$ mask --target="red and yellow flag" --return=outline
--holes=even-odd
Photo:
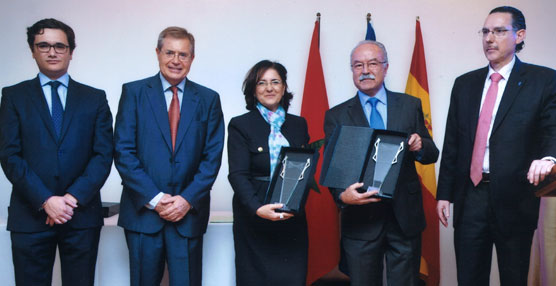
[[[422,235],[422,252],[420,273],[427,286],[435,286],[439,285],[440,276],[439,253],[439,225],[436,213],[436,183],[435,168],[434,164],[424,165],[416,162],[416,167],[421,181],[424,207],[427,226]],[[417,18],[415,43],[410,70],[406,86],[406,93],[421,99],[425,124],[432,138],[433,133],[432,131],[430,101],[424,49],[419,18]]]
[[[307,285],[311,285],[315,281],[332,270],[339,262],[339,234],[338,211],[333,199],[328,189],[321,186],[315,186],[320,192],[310,191],[305,208],[308,226],[309,243],[308,256],[308,262]],[[323,128],[325,113],[329,108],[319,47],[319,35],[320,23],[318,19],[315,24],[310,47],[301,111],[301,115],[307,120],[310,138],[312,142],[323,140],[325,136]],[[315,177],[318,183],[320,175],[324,148],[320,148],[320,158]]]

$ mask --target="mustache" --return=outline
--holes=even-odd
[[[363,74],[359,76],[359,81],[361,81],[367,79],[375,80],[377,78],[372,74]]]

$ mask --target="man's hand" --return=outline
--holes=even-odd
[[[63,224],[72,219],[73,213],[73,208],[77,208],[76,199],[75,201],[71,199],[64,196],[52,196],[44,203],[43,207],[48,216],[45,223],[51,226],[55,223],[58,224]]]
[[[420,136],[416,133],[412,133],[408,141],[409,149],[411,151],[420,151],[422,148],[422,140]]]
[[[260,217],[269,220],[274,221],[285,220],[290,218],[294,216],[293,214],[282,212],[276,212],[276,209],[282,208],[284,204],[278,203],[274,203],[276,204],[268,204],[264,205],[257,209],[256,214]]]
[[[52,220],[48,215],[45,223],[46,224],[47,224],[52,227],[55,223],[54,220]]]
[[[155,207],[154,209],[160,216],[160,213],[167,209],[169,206],[170,208],[170,203],[162,203],[164,202],[162,201],[167,202],[170,197],[171,199],[171,195],[167,194],[164,194]]]
[[[345,204],[352,205],[361,205],[370,203],[375,202],[380,202],[381,200],[380,198],[376,198],[371,196],[378,194],[378,190],[362,193],[358,193],[357,188],[363,187],[364,183],[355,183],[350,185],[347,189],[340,194],[340,198]]]
[[[536,186],[545,179],[545,178],[551,171],[554,165],[554,162],[550,160],[534,160],[531,164],[530,168],[528,172],[527,177],[528,181],[535,186]]]
[[[191,209],[191,205],[183,197],[179,195],[168,197],[164,197],[160,200],[159,204],[168,205],[163,211],[159,213],[160,217],[168,221],[176,222],[182,219],[187,213]]]
[[[73,208],[77,207],[78,203],[78,201],[74,196],[69,193],[67,193],[63,196],[67,199],[73,204],[69,205],[73,207],[71,208]]]
[[[439,200],[437,203],[437,214],[441,223],[446,227],[448,226],[448,219],[450,216],[450,202],[446,200]]]

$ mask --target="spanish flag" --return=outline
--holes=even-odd
[[[416,166],[421,182],[424,208],[427,226],[422,235],[422,250],[421,265],[420,269],[421,279],[425,281],[428,286],[435,286],[439,285],[440,274],[439,257],[439,225],[436,213],[436,180],[434,164],[424,165],[416,162]],[[406,86],[406,93],[421,99],[425,124],[432,138],[431,111],[424,49],[419,18],[417,16],[415,43],[410,70]]]

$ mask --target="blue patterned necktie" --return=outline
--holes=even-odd
[[[368,101],[371,105],[370,123],[370,127],[374,129],[385,129],[384,121],[383,120],[381,116],[376,107],[377,103],[378,103],[378,99],[374,97],[370,97]]]
[[[52,119],[57,136],[59,137],[60,135],[62,124],[64,111],[62,105],[58,92],[58,87],[62,84],[58,81],[52,81],[48,83],[51,87],[51,107],[52,111],[51,113]]]

